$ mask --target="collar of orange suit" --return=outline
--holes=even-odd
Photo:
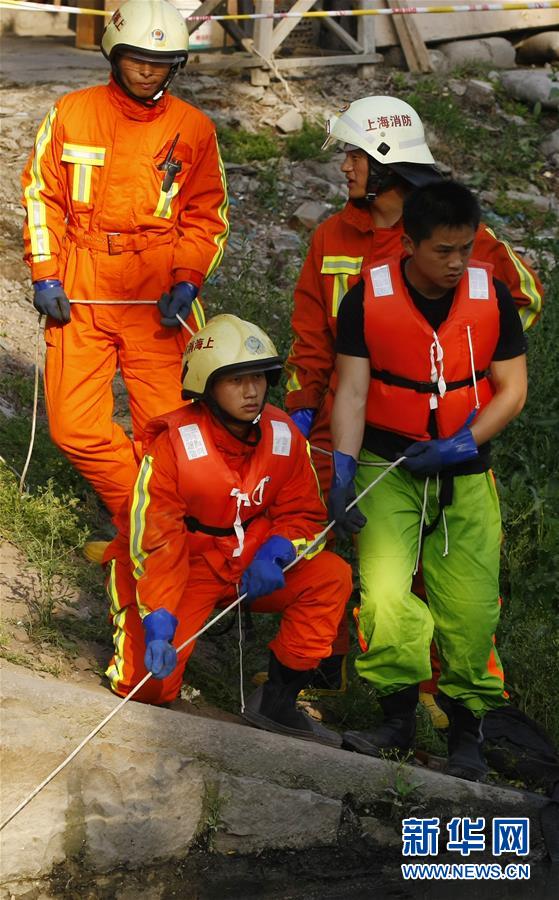
[[[135,101],[124,92],[111,74],[107,88],[111,103],[118,108],[125,117],[135,121],[143,121],[147,122],[152,121],[164,113],[168,106],[170,99],[167,93],[152,107],[147,107],[140,103]]]
[[[349,200],[341,212],[342,221],[362,232],[375,232],[375,227],[369,207],[361,206],[356,205]]]

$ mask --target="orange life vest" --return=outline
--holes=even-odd
[[[267,511],[292,473],[294,462],[292,448],[292,423],[286,414],[274,407],[265,406],[260,421],[261,437],[252,454],[248,470],[243,477],[229,467],[214,442],[209,425],[210,414],[203,403],[196,402],[151,422],[152,434],[167,426],[177,462],[177,492],[184,501],[187,512],[185,522],[191,534],[189,543],[192,556],[212,556],[218,539],[220,558],[250,559],[273,529],[273,523]]]
[[[364,271],[364,333],[371,360],[371,380],[366,409],[366,422],[372,426],[399,433],[415,440],[430,440],[428,428],[430,410],[434,411],[439,437],[450,436],[463,426],[471,412],[486,405],[495,393],[487,374],[499,338],[499,310],[492,278],[492,266],[472,260],[456,289],[450,313],[438,332],[434,331],[413,303],[406,288],[398,258],[391,258],[383,264],[372,266]]]

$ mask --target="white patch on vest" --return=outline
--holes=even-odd
[[[468,267],[469,291],[470,299],[477,300],[485,300],[489,299],[489,285],[488,274],[485,269],[474,267]]]
[[[271,420],[271,424],[273,431],[273,440],[272,453],[275,455],[286,456],[290,455],[292,436],[288,424],[282,421]]]
[[[189,460],[195,459],[209,455],[199,427],[196,423],[179,427],[179,433],[187,456]]]
[[[375,267],[370,270],[371,281],[374,294],[377,297],[393,295],[394,291],[389,266],[385,264],[381,266]]]

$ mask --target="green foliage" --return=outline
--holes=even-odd
[[[325,139],[325,133],[323,125],[315,125],[305,121],[301,131],[287,137],[285,144],[288,158],[293,161],[298,161],[320,157],[327,160],[330,154],[325,154],[320,151]]]
[[[238,164],[260,160],[268,160],[280,156],[281,152],[276,136],[268,130],[256,133],[250,132],[240,129],[223,126],[218,128],[218,138],[221,151],[224,161]]]
[[[559,712],[557,704],[557,674],[559,670],[559,611],[557,578],[559,571],[559,467],[556,438],[559,433],[559,399],[557,391],[559,332],[559,268],[555,267],[546,278],[547,296],[542,320],[529,335],[529,397],[523,413],[495,443],[494,454],[503,519],[504,540],[501,579],[504,603],[497,642],[504,664],[508,688],[514,701],[528,714],[540,722],[559,742]]]
[[[73,551],[83,544],[87,532],[79,526],[75,510],[78,500],[68,495],[57,495],[54,491],[52,478],[48,480],[46,486],[37,490],[35,494],[20,494],[16,477],[4,466],[0,466],[0,535],[23,550],[39,576],[39,590],[31,605],[36,625],[51,626],[54,604],[69,594],[68,581],[73,580],[75,569],[72,557]]]
[[[218,127],[218,139],[224,161],[238,164],[270,160],[285,156],[291,160],[298,161],[315,158],[319,158],[325,161],[331,156],[332,151],[326,153],[321,151],[325,136],[323,124],[319,125],[304,121],[302,130],[283,138],[269,129],[263,129],[257,133],[249,132],[241,128],[222,126]]]

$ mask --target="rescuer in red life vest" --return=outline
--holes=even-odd
[[[498,501],[489,458],[489,441],[521,411],[526,397],[525,339],[512,297],[504,284],[492,278],[492,266],[470,258],[481,211],[471,191],[456,182],[438,181],[416,189],[404,202],[404,258],[390,257],[365,269],[362,280],[346,294],[339,311],[336,366],[338,381],[332,416],[334,474],[329,497],[329,511],[341,534],[358,534],[361,593],[358,630],[361,654],[356,661],[357,672],[377,688],[385,721],[374,731],[345,733],[345,746],[376,757],[389,750],[407,752],[413,745],[420,682],[431,675],[429,645],[434,635],[440,657],[439,703],[449,717],[449,774],[481,781],[487,770],[481,749],[484,712],[503,705],[503,672],[493,640],[499,617],[499,568],[501,525]],[[382,464],[402,457],[406,459],[346,514],[348,503],[371,482],[378,471],[356,462]],[[428,606],[409,589],[421,559]]]
[[[284,575],[282,569],[313,542],[326,525],[326,511],[303,436],[286,413],[266,403],[267,385],[277,383],[283,365],[272,342],[260,328],[231,315],[219,315],[198,332],[186,348],[183,361],[183,398],[196,401],[149,423],[146,449],[130,504],[130,535],[119,534],[104,556],[110,563],[108,582],[116,650],[107,672],[113,691],[124,696],[151,670],[153,676],[134,698],[159,705],[176,699],[193,642],[177,656],[175,648],[198,631],[216,607],[228,605],[243,592],[254,611],[283,613],[278,633],[270,644],[269,678],[247,701],[243,717],[257,727],[340,747],[341,738],[295,708],[297,693],[307,685],[320,660],[327,657],[352,588],[351,569],[340,557],[324,549],[324,541]]]
[[[364,269],[388,257],[402,254],[402,208],[406,196],[413,188],[441,178],[426,140],[423,123],[416,110],[406,102],[394,96],[369,96],[354,101],[328,120],[325,149],[336,141],[345,154],[341,169],[347,180],[348,200],[344,208],[320,224],[315,231],[295,290],[292,321],[293,343],[286,365],[289,375],[284,406],[313,447],[331,450],[330,427],[331,409],[336,388],[335,345],[340,304],[344,296],[359,280]],[[524,329],[531,327],[538,319],[542,304],[542,286],[537,275],[506,241],[502,240],[483,221],[477,229],[472,257],[494,266],[494,277],[505,283],[514,299]],[[313,689],[345,690],[345,656],[349,649],[348,627],[345,616],[331,655],[320,667],[313,679]],[[313,449],[313,459],[325,497],[329,489],[332,471],[330,455]],[[438,728],[446,719],[433,702],[432,693],[436,692],[436,678],[422,686],[422,699]],[[414,590],[423,597],[423,585],[419,574],[414,580]],[[433,653],[433,673],[437,671],[437,659]]]

